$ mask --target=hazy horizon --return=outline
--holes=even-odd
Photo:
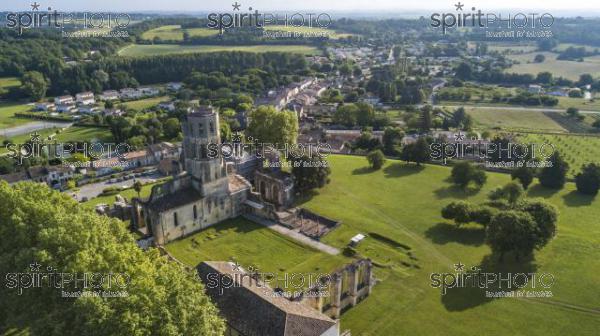
[[[285,1],[261,0],[243,1],[237,0],[242,12],[248,11],[251,6],[253,10],[266,11],[288,11],[292,10],[313,11],[324,11],[353,14],[355,16],[384,12],[389,15],[396,14],[411,14],[415,15],[436,12],[454,12],[457,1],[439,0],[433,0],[423,3],[417,3],[411,1],[377,0],[333,0],[325,2],[321,0],[306,0],[298,4]],[[117,0],[89,1],[63,0],[41,1],[36,2],[41,10],[45,10],[50,6],[53,10],[64,11],[115,11],[138,12],[192,13],[202,13],[215,11],[222,12],[232,12],[235,1],[226,1],[217,3],[213,1],[175,0],[166,2],[135,0],[124,1]],[[514,10],[536,12],[550,12],[556,16],[572,16],[576,15],[591,16],[600,14],[600,2],[594,3],[588,3],[576,9],[567,2],[556,0],[538,0],[525,2],[516,0],[505,0],[500,7],[497,1],[482,0],[480,1],[461,1],[466,12],[470,11],[472,6],[483,11]],[[27,0],[0,5],[0,11],[29,11],[34,1]]]

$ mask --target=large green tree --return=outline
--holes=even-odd
[[[256,140],[262,143],[279,144],[280,148],[285,144],[296,144],[298,133],[298,119],[294,112],[286,110],[278,111],[272,106],[260,106],[249,114],[251,120],[247,129],[248,136],[252,137]]]
[[[514,253],[517,260],[522,256],[531,255],[536,244],[536,235],[535,237],[536,226],[532,217],[527,213],[509,210],[511,211],[501,212],[494,216],[486,228],[486,241],[494,253],[502,260],[505,253],[511,252]]]
[[[321,188],[330,182],[329,176],[332,171],[325,160],[317,156],[310,157],[306,156],[296,158],[292,158],[291,163],[292,167],[291,171],[293,176],[294,176],[296,191],[300,193],[304,193],[315,188]]]
[[[66,283],[63,289],[46,285],[24,287],[21,296],[16,288],[0,287],[0,329],[13,328],[28,328],[32,335],[223,335],[225,327],[215,307],[204,293],[203,286],[190,271],[160,255],[159,251],[153,248],[145,252],[136,245],[133,237],[119,220],[97,215],[93,211],[85,209],[67,195],[52,190],[45,186],[28,182],[10,186],[2,180],[0,187],[0,235],[11,239],[0,239],[0,274],[30,273],[32,264],[42,265],[40,272],[48,272],[46,267],[53,267],[58,272],[69,274],[125,274],[120,284],[127,284],[124,288],[111,286],[110,291],[123,290],[129,295],[122,297],[81,296],[77,298],[61,297],[62,290],[71,292],[76,291],[75,282]],[[105,281],[101,289],[109,290]]]
[[[39,72],[35,71],[30,71],[25,73],[21,79],[22,84],[21,89],[24,93],[32,99],[37,101],[45,97],[46,92],[48,88],[48,83],[43,74]]]
[[[551,164],[546,167],[542,168],[539,174],[538,178],[540,182],[544,187],[555,189],[561,189],[564,185],[566,181],[566,175],[568,171],[569,167],[568,163],[563,159],[559,152],[554,152],[550,158],[549,161]]]
[[[575,179],[578,192],[584,194],[596,196],[600,187],[600,166],[594,163],[590,163],[582,167],[581,172],[577,175]]]

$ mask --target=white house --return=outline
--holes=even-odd
[[[98,112],[99,112],[99,108],[95,106],[91,105],[83,105],[85,106],[80,106],[78,109],[79,113],[90,114],[94,114]]]
[[[540,85],[531,84],[528,88],[528,92],[537,94],[542,92],[542,87]]]
[[[55,108],[55,104],[54,103],[46,102],[42,102],[40,103],[36,103],[35,108],[36,111],[50,111],[54,109]]]
[[[165,101],[160,103],[159,103],[158,107],[160,108],[168,111],[171,112],[175,110],[175,103],[172,101]]]
[[[171,82],[167,84],[167,89],[172,91],[176,91],[180,90],[183,86],[183,83],[179,82]]]
[[[99,99],[105,101],[114,100],[119,99],[119,94],[117,91],[113,90],[108,90],[99,95]]]
[[[54,100],[55,104],[59,105],[63,105],[74,104],[74,100],[72,96],[68,95],[63,96],[55,97]]]
[[[138,90],[143,94],[141,95],[150,96],[154,96],[159,94],[160,92],[161,91],[157,88],[153,87],[143,87]]]
[[[76,100],[78,104],[83,105],[91,105],[95,103],[94,93],[93,95],[93,93],[88,91],[89,92],[84,92],[76,94]]]
[[[123,88],[125,89],[121,89],[120,94],[121,98],[128,99],[138,99],[142,97],[142,92],[138,90],[131,88]]]
[[[71,103],[63,104],[57,104],[56,107],[56,112],[63,113],[70,113],[75,107],[75,105],[72,101]]]

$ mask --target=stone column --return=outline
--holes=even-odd
[[[341,306],[342,284],[342,278],[341,274],[337,273],[333,275],[333,287],[331,301],[333,308],[333,316],[336,320],[340,317],[341,311]]]
[[[349,292],[351,300],[351,305],[354,306],[356,305],[358,297],[359,272],[359,268],[360,266],[356,264],[352,264],[347,270],[350,274],[349,279]]]

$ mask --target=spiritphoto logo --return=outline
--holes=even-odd
[[[485,297],[491,298],[508,297],[551,297],[552,293],[550,290],[555,281],[554,275],[550,273],[542,273],[538,274],[533,272],[526,273],[522,272],[513,273],[509,272],[484,272],[477,266],[473,266],[469,268],[463,263],[459,262],[453,265],[454,272],[432,273],[430,275],[431,287],[441,289],[441,294],[446,295],[449,290],[460,288],[474,288],[485,290]]]
[[[280,155],[285,161],[290,160],[304,158],[325,158],[332,152],[331,144],[318,142],[316,143],[269,143],[261,142],[251,136],[245,137],[238,133],[233,135],[231,142],[216,143],[212,142],[206,145],[207,158],[242,158],[245,153],[250,153],[257,156],[260,159]]]
[[[131,147],[126,143],[111,143],[95,142],[91,143],[85,142],[66,142],[64,143],[55,141],[47,142],[37,132],[30,135],[31,139],[25,143],[20,144],[12,143],[5,144],[8,151],[7,156],[14,159],[18,165],[22,165],[24,159],[45,157],[49,160],[56,159],[67,159],[71,157],[75,154],[81,154],[85,159],[94,160],[105,158],[109,159],[114,158],[122,159],[126,153],[131,152]]]
[[[131,21],[129,14],[125,13],[82,12],[60,12],[50,6],[43,9],[41,4],[35,2],[30,5],[31,10],[26,12],[10,12],[6,14],[6,27],[12,29],[16,29],[20,36],[25,29],[38,28],[47,28],[60,29],[65,37],[126,37],[128,31],[109,31],[113,29],[124,29],[128,27]],[[63,30],[68,27],[76,27],[81,30],[70,32]]]
[[[301,296],[306,297],[310,296],[315,297],[329,297],[329,287],[332,282],[332,278],[330,274],[324,273],[305,273],[287,272],[283,273],[269,272],[260,272],[259,269],[253,266],[249,266],[245,270],[241,265],[236,262],[229,262],[232,268],[233,274],[217,273],[208,273],[206,277],[206,282],[205,286],[210,289],[218,289],[219,295],[223,295],[224,291],[230,288],[243,287],[244,281],[248,281],[249,284],[261,288],[286,288],[286,291],[274,291],[272,296],[278,296],[290,298]],[[313,291],[306,291],[306,288],[311,288]]]
[[[51,266],[44,267],[39,263],[35,261],[29,265],[29,272],[6,273],[4,280],[5,287],[17,291],[17,295],[22,295],[25,290],[40,288],[46,288],[61,289],[61,297],[78,297],[87,296],[110,297],[125,297],[129,295],[125,290],[128,286],[131,280],[129,275],[125,273],[73,272],[62,272]]]
[[[448,159],[468,159],[483,160],[486,162],[486,166],[499,168],[522,167],[539,168],[548,166],[552,164],[549,160],[556,150],[554,145],[546,142],[539,144],[534,143],[504,142],[494,142],[482,140],[475,137],[468,139],[461,132],[454,135],[454,142],[434,142],[430,144],[431,154],[431,159],[437,161],[441,161],[446,165]]]
[[[503,33],[490,31],[486,33],[486,37],[552,37],[552,32],[548,30],[554,24],[554,18],[552,14],[548,13],[533,13],[529,12],[505,13],[494,13],[484,12],[474,6],[469,9],[464,7],[467,6],[459,1],[454,6],[456,11],[447,13],[432,13],[430,17],[430,26],[437,29],[441,28],[443,35],[447,34],[448,30],[463,27],[485,29],[510,29]]]
[[[249,6],[247,12],[242,12],[242,5],[236,1],[232,5],[232,13],[212,13],[208,14],[208,28],[215,29],[219,29],[221,34],[227,29],[231,28],[250,27],[261,28],[270,25],[279,25],[287,27],[328,28],[332,22],[331,16],[326,13],[302,13],[298,12],[292,13],[282,13],[262,12]]]

